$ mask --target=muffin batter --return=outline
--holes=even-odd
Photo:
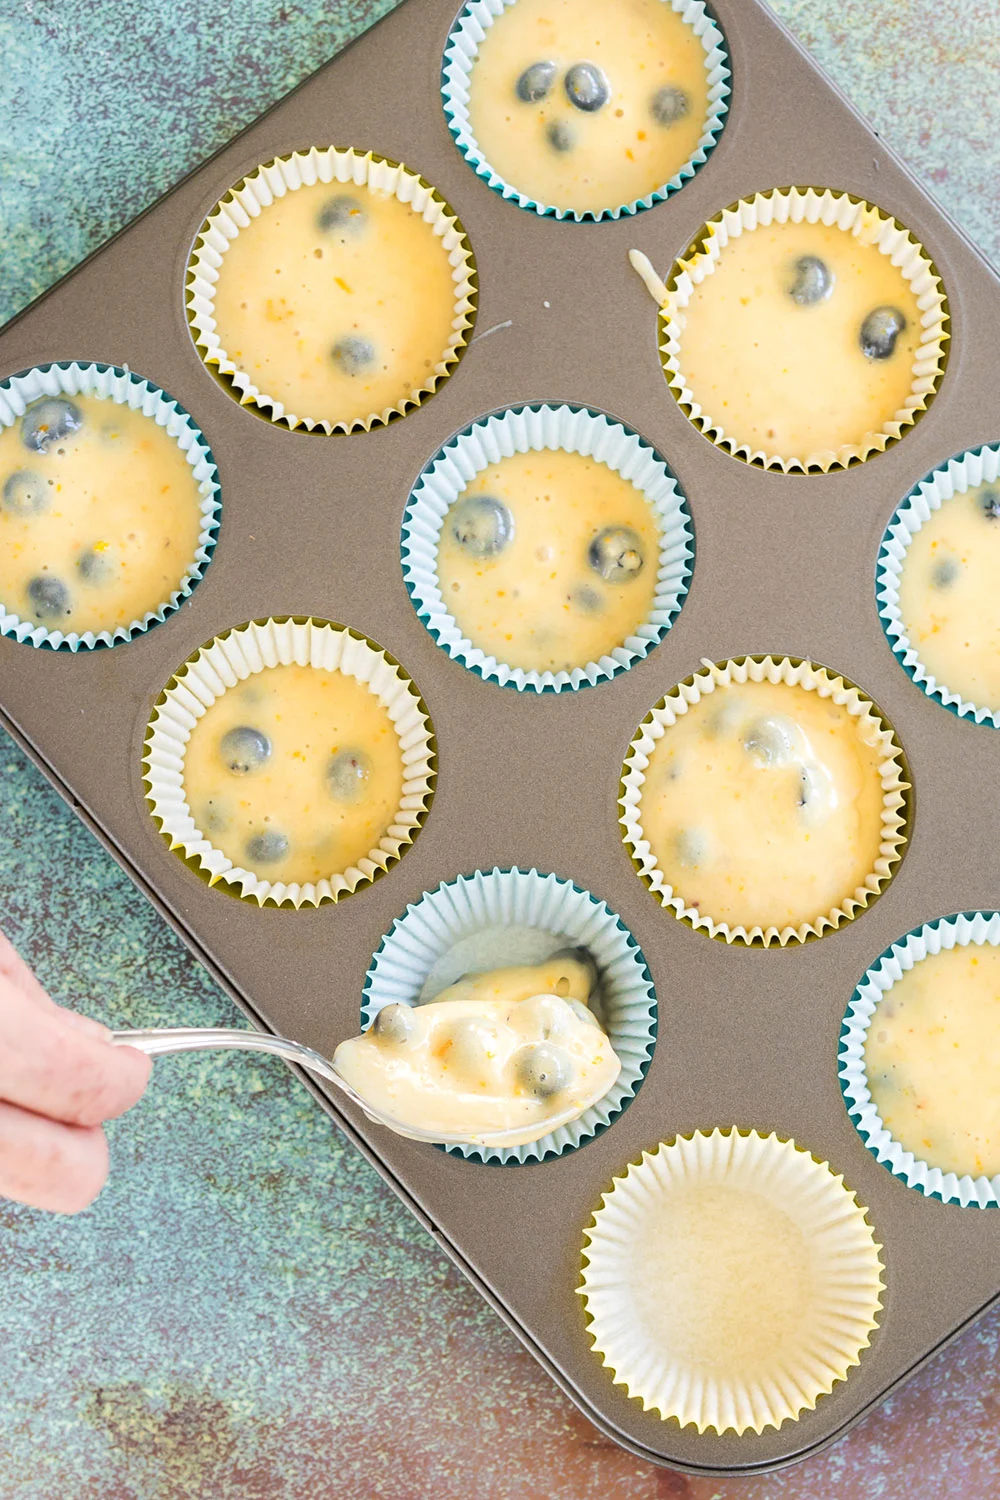
[[[868,435],[881,432],[912,393],[914,355],[921,342],[921,316],[915,296],[899,269],[874,246],[835,226],[788,222],[744,232],[724,247],[714,271],[694,287],[688,306],[677,313],[681,373],[702,412],[736,445],[808,464],[815,455],[863,445]]]
[[[505,1145],[527,1144],[576,1118],[606,1094],[618,1076],[621,1065],[602,1029],[581,999],[538,989],[555,974],[556,987],[590,993],[588,966],[571,956],[558,956],[535,969],[511,969],[466,977],[423,1006],[392,1004],[381,1009],[367,1032],[338,1046],[333,1065],[371,1107],[402,1128],[447,1141],[480,1142],[503,1131]]]
[[[998,711],[1000,705],[1000,485],[993,483],[947,498],[913,537],[903,560],[899,584],[899,606],[903,627],[925,668],[940,683],[969,701]]]
[[[103,397],[45,397],[30,405],[20,421],[0,431],[0,602],[19,617],[63,633],[108,632],[131,625],[168,602],[194,568],[202,524],[199,484],[178,445],[153,419]]]
[[[969,944],[929,955],[908,971],[881,997],[871,1018],[865,1049],[866,1080],[878,1113],[891,1135],[917,1158],[945,1172],[993,1177],[1000,1173],[1000,951],[993,946]]]
[[[215,300],[216,331],[227,355],[259,388],[297,416],[351,425],[395,407],[427,386],[451,341],[456,297],[448,254],[431,226],[393,195],[364,186],[319,183],[290,191],[262,211],[230,244],[221,264]]]
[[[751,682],[720,687],[696,701],[658,740],[646,771],[640,806],[641,829],[667,882],[685,903],[716,922],[745,928],[798,927],[828,913],[863,885],[874,869],[880,851],[883,796],[877,730],[817,692],[785,683]]]
[[[469,106],[471,130],[487,162],[508,183],[541,204],[568,210],[600,212],[641,198],[667,183],[696,152],[709,115],[706,55],[701,41],[665,0],[619,0],[610,8],[604,0],[516,0],[487,30],[471,74]]]
[[[583,667],[621,645],[650,617],[659,565],[659,532],[652,509],[642,492],[598,460],[559,449],[509,456],[478,474],[444,517],[437,570],[444,603],[467,638],[484,652],[515,668],[555,672]]]
[[[222,694],[208,709],[192,730],[185,757],[184,789],[193,818],[204,836],[238,866],[274,883],[315,882],[353,867],[376,847],[394,820],[402,797],[403,767],[399,741],[389,714],[365,684],[342,672],[297,665],[281,665],[263,670]]]

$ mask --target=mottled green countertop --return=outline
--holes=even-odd
[[[987,1500],[1000,1494],[1000,1314],[987,1317],[890,1402],[827,1454],[781,1475],[746,1480],[689,1479],[638,1463],[595,1432],[550,1382],[281,1064],[199,1055],[159,1065],[146,1101],[113,1129],[113,1181],[93,1210],[67,1221],[0,1203],[0,1500],[584,1500],[710,1500],[872,1500],[882,1498]],[[191,0],[5,0],[0,6],[0,323],[19,309],[367,24],[391,9],[388,0],[330,0],[329,4],[222,0],[209,10]],[[0,742],[0,922],[57,997],[119,1025],[234,1023],[233,1009],[126,878],[9,741]],[[995,0],[778,0],[775,8],[988,255],[1000,260],[995,184],[1000,178],[1000,11]]]

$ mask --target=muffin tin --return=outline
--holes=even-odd
[[[198,588],[162,626],[129,643],[77,656],[0,638],[0,707],[4,724],[253,1022],[328,1052],[354,1030],[371,955],[406,907],[447,880],[496,866],[551,871],[590,891],[618,914],[646,956],[658,997],[658,1041],[643,1089],[606,1131],[560,1159],[500,1169],[391,1136],[314,1083],[317,1097],[566,1392],[603,1432],[642,1458],[699,1473],[764,1471],[812,1454],[845,1431],[1000,1295],[996,1255],[1000,1215],[931,1201],[898,1181],[868,1153],[846,1113],[836,1075],[839,1026],[855,984],[885,947],[925,920],[998,904],[1000,735],[947,713],[911,682],[890,651],[875,610],[874,565],[886,521],[914,483],[953,453],[998,439],[993,367],[1000,330],[1000,294],[991,269],[819,73],[758,0],[716,0],[732,63],[732,107],[716,151],[684,189],[640,215],[591,225],[546,220],[494,194],[455,150],[440,102],[441,59],[456,0],[411,0],[277,106],[0,334],[0,374],[74,357],[125,366],[164,387],[191,413],[218,462],[224,513],[218,549]],[[729,1124],[790,1136],[833,1165],[867,1207],[887,1265],[883,1315],[860,1367],[800,1419],[754,1437],[682,1429],[631,1402],[591,1352],[578,1292],[584,1227],[612,1178],[663,1138]],[[810,657],[860,685],[895,727],[913,773],[916,821],[900,873],[872,908],[834,934],[783,952],[714,943],[666,914],[636,877],[617,824],[621,768],[631,737],[652,705],[700,665],[752,651]],[[793,183],[830,186],[876,203],[908,227],[932,255],[950,298],[952,339],[946,376],[933,406],[893,449],[845,473],[792,477],[751,468],[711,445],[676,407],[659,366],[656,313],[626,254],[638,246],[664,274],[708,219],[743,196]],[[262,909],[209,888],[165,845],[145,804],[140,768],[147,723],[162,687],[191,654],[221,632],[254,618],[295,613],[340,622],[371,638],[401,663],[429,708],[439,752],[437,793],[421,838],[387,874],[342,902],[312,910]],[[530,401],[566,401],[605,411],[641,434],[667,460],[689,502],[698,546],[691,591],[671,631],[640,662],[590,691],[539,695],[505,691],[450,660],[417,619],[400,572],[400,525],[411,486],[443,443],[491,410]],[[460,215],[476,255],[481,296],[477,329],[456,372],[422,406],[382,429],[346,437],[289,433],[239,407],[201,364],[184,317],[184,268],[206,215],[234,182],[275,156],[332,142],[376,151],[421,173]]]

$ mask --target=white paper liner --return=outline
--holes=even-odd
[[[156,385],[126,369],[98,363],[67,362],[42,365],[5,379],[0,385],[0,426],[9,427],[20,419],[28,405],[43,396],[97,396],[144,414],[165,430],[184,454],[198,487],[202,523],[197,546],[187,571],[169,598],[140,618],[110,631],[65,632],[49,629],[6,609],[0,600],[0,633],[34,645],[76,651],[128,641],[166,618],[188,597],[206,570],[216,543],[221,511],[219,479],[214,459],[205,439],[185,409]]]
[[[383,939],[366,977],[360,1021],[365,1030],[385,1004],[418,1004],[427,978],[456,945],[462,943],[463,962],[482,969],[539,962],[561,947],[583,945],[591,952],[601,973],[600,1017],[622,1065],[620,1075],[607,1095],[576,1120],[529,1144],[504,1148],[456,1146],[447,1149],[472,1160],[506,1164],[542,1161],[566,1154],[599,1133],[622,1112],[641,1085],[652,1056],[657,1022],[655,991],[643,955],[619,917],[594,896],[555,874],[496,869],[447,882],[409,906]]]
[[[890,726],[863,692],[821,666],[792,658],[746,657],[716,663],[703,659],[703,670],[676,687],[648,714],[631,743],[623,769],[620,822],[625,843],[641,879],[662,904],[688,925],[729,943],[786,944],[823,935],[855,917],[879,895],[892,876],[902,856],[907,837],[909,783],[904,780],[901,749]],[[831,698],[851,715],[878,727],[881,752],[880,770],[883,788],[882,835],[878,860],[863,885],[846,894],[837,907],[795,927],[729,926],[688,905],[668,884],[645,837],[641,821],[641,795],[650,758],[663,733],[706,694],[726,685],[765,681],[786,683]]]
[[[414,408],[451,373],[466,345],[475,319],[477,300],[474,259],[465,231],[450,207],[431,186],[410,169],[369,152],[328,148],[293,153],[266,163],[238,183],[212,211],[195,242],[188,267],[186,297],[188,316],[195,344],[206,365],[216,368],[232,387],[241,405],[253,404],[273,422],[328,434],[370,429]],[[455,292],[455,310],[450,341],[424,385],[397,403],[363,418],[336,422],[288,411],[281,402],[259,389],[223,348],[217,331],[214,305],[215,291],[225,253],[240,231],[284,194],[318,182],[351,184],[393,194],[431,226],[448,256]]]
[[[426,817],[435,779],[432,727],[416,689],[404,672],[372,641],[345,627],[314,619],[283,618],[249,623],[225,633],[199,650],[171,679],[150,720],[143,761],[147,802],[169,845],[206,874],[210,885],[222,881],[239,888],[239,895],[262,905],[268,902],[298,907],[335,901],[375,878],[404,854]],[[272,883],[235,864],[203,835],[191,815],[184,788],[184,763],[188,741],[195,724],[222,693],[254,674],[281,663],[340,671],[367,685],[390,716],[399,738],[404,770],[403,792],[397,815],[378,846],[355,866],[316,883]]]
[[[1000,706],[975,704],[937,679],[925,665],[906,634],[899,606],[899,587],[906,554],[914,537],[944,501],[982,485],[997,482],[1000,477],[1000,446],[984,446],[955,456],[927,476],[896,510],[886,530],[879,551],[876,573],[876,594],[880,619],[892,650],[909,676],[924,692],[960,717],[1000,729]]]
[[[906,973],[930,954],[970,944],[1000,946],[1000,912],[961,913],[924,924],[890,946],[864,975],[853,994],[842,1023],[839,1051],[839,1079],[847,1110],[866,1147],[875,1158],[909,1186],[941,1202],[983,1208],[1000,1206],[1000,1177],[961,1175],[933,1167],[907,1150],[888,1132],[872,1099],[867,1080],[864,1052],[869,1026],[879,1000]]]
[[[943,372],[948,312],[941,280],[927,254],[904,227],[872,205],[829,190],[793,188],[756,194],[721,212],[700,230],[689,251],[674,264],[667,286],[667,301],[661,305],[661,360],[669,387],[685,414],[716,445],[749,463],[786,472],[827,471],[848,466],[885,449],[915,423],[936,392]],[[914,359],[912,388],[906,402],[879,431],[866,434],[858,443],[807,455],[805,459],[766,452],[731,440],[715,414],[702,410],[682,372],[684,312],[693,290],[713,272],[728,243],[760,226],[786,222],[834,225],[857,236],[864,243],[874,245],[897,266],[914,293],[921,313],[922,340]]]
[[[691,28],[703,44],[709,93],[705,126],[694,153],[668,181],[641,198],[598,210],[573,210],[540,203],[500,176],[486,160],[473,133],[469,115],[470,78],[481,43],[496,19],[517,0],[468,0],[454,24],[445,49],[442,77],[442,96],[447,124],[462,154],[486,184],[504,198],[514,200],[521,208],[561,220],[592,221],[629,216],[664,200],[691,179],[710,155],[724,126],[728,108],[730,67],[727,47],[720,28],[701,0],[664,0]]]
[[[864,1209],[837,1174],[792,1141],[717,1128],[664,1142],[612,1182],[585,1233],[584,1266],[579,1294],[584,1300],[594,1351],[630,1396],[665,1419],[707,1430],[761,1433],[813,1408],[858,1362],[877,1324],[881,1301],[883,1263]],[[814,1279],[827,1292],[822,1310],[813,1314],[808,1338],[776,1360],[772,1371],[755,1381],[722,1377],[682,1363],[638,1314],[632,1297],[637,1268],[634,1250],[648,1215],[662,1213],[672,1194],[707,1185],[737,1187],[761,1197],[792,1218],[812,1246]]]
[[[678,614],[690,584],[694,552],[693,529],[685,498],[660,455],[633,431],[602,413],[572,406],[544,404],[509,408],[481,419],[448,442],[425,469],[412,493],[403,518],[402,557],[404,580],[420,620],[449,655],[485,679],[521,690],[561,692],[612,678],[642,658],[664,637]],[[441,529],[446,512],[478,472],[514,454],[555,448],[583,454],[605,464],[644,493],[657,521],[661,539],[656,591],[650,616],[633,636],[600,660],[568,672],[530,671],[503,663],[472,644],[447,609],[438,580],[437,565]]]

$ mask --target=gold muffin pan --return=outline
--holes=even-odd
[[[713,155],[683,190],[638,216],[595,224],[552,223],[505,201],[476,176],[450,139],[439,96],[441,58],[457,0],[408,0],[0,333],[0,375],[75,356],[127,367],[154,381],[190,411],[218,463],[223,508],[218,550],[190,602],[138,641],[77,656],[0,639],[1,720],[251,1019],[326,1052],[358,1028],[361,988],[375,949],[408,904],[457,875],[494,867],[551,870],[608,903],[643,950],[659,997],[658,1043],[642,1090],[607,1130],[564,1158],[500,1171],[388,1134],[313,1083],[315,1095],[593,1423],[639,1457],[698,1473],[749,1472],[785,1465],[834,1441],[1000,1294],[995,1215],[934,1202],[906,1188],[870,1156],[847,1116],[837,1081],[838,1030],[855,983],[880,952],[923,920],[998,904],[1000,737],[941,710],[899,668],[879,627],[874,594],[874,565],[885,522],[914,483],[952,453],[997,439],[994,366],[1000,335],[1000,296],[993,272],[807,60],[760,0],[716,0],[732,63],[732,109]],[[659,1142],[722,1125],[792,1138],[845,1177],[885,1250],[885,1311],[858,1368],[794,1422],[737,1437],[666,1422],[617,1387],[590,1348],[578,1289],[584,1228],[615,1175]],[[639,881],[619,829],[618,782],[631,739],[651,708],[702,664],[749,653],[806,658],[859,685],[897,732],[914,784],[912,833],[898,874],[866,912],[819,940],[772,951],[712,941],[666,913]],[[531,401],[576,402],[624,421],[666,458],[690,504],[697,544],[692,588],[672,629],[647,657],[612,681],[575,693],[527,695],[480,680],[437,647],[412,608],[400,569],[400,525],[411,485],[440,446],[488,411]],[[931,407],[889,450],[840,473],[790,477],[734,461],[689,423],[663,381],[655,306],[627,262],[634,246],[663,274],[723,206],[788,183],[816,183],[880,206],[926,247],[950,297],[952,341],[944,379]],[[425,703],[438,741],[438,785],[421,835],[387,873],[339,903],[294,911],[223,898],[166,846],[146,805],[141,767],[146,730],[163,686],[202,645],[250,619],[291,615],[341,621],[399,661]],[[479,285],[477,328],[452,376],[407,416],[366,433],[313,439],[250,416],[207,371],[188,329],[183,292],[191,248],[215,204],[263,163],[334,141],[407,163],[456,210],[475,254]]]

